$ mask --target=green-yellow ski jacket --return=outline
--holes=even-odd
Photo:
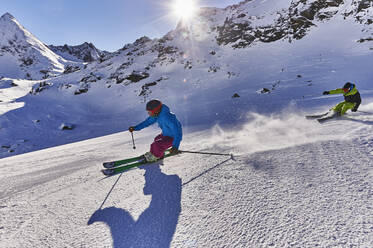
[[[356,103],[355,108],[357,109],[361,102],[361,98],[360,94],[356,88],[355,84],[354,86],[353,84],[353,89],[346,93],[344,91],[342,88],[337,89],[329,91],[329,94],[343,94],[344,98],[346,102]]]

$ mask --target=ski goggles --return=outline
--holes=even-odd
[[[160,105],[156,107],[152,110],[148,110],[149,115],[154,116],[157,112],[158,114],[162,106],[162,104],[160,104]]]
[[[346,93],[352,90],[354,86],[355,85],[352,85],[348,88],[343,88],[342,90]]]

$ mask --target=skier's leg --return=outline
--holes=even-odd
[[[355,103],[347,102],[342,106],[341,113],[341,115],[344,115],[345,114],[347,110],[352,109],[355,107]]]
[[[347,102],[343,101],[345,102],[342,102],[333,107],[332,110],[336,113],[338,114],[336,115],[340,115],[341,113],[341,109],[342,111],[343,105]]]
[[[160,158],[164,156],[164,152],[169,148],[171,147],[173,142],[173,138],[166,136],[161,135],[161,137],[157,136],[159,138],[151,144],[151,147],[150,152],[155,156],[158,158]]]
[[[158,143],[162,141],[163,136],[164,135],[160,134],[155,137],[153,142],[150,147],[150,151],[145,153],[144,156],[146,160],[146,161],[150,162],[154,162],[158,160],[161,157],[159,157],[154,154],[158,154]]]
[[[361,99],[359,102],[355,103],[354,108],[350,111],[355,112],[358,110],[358,109],[361,103]]]

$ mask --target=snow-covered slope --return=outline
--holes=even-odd
[[[373,134],[373,113],[371,19],[372,1],[323,1],[247,0],[224,9],[205,8],[192,23],[183,23],[160,39],[141,38],[117,51],[85,66],[67,70],[63,75],[45,80],[0,79],[0,247],[264,247],[373,247]],[[128,171],[120,175],[104,179],[100,171],[103,162],[135,156],[145,153],[159,129],[155,126],[134,134],[137,149],[133,151],[130,133],[122,131],[146,118],[145,103],[150,98],[159,98],[172,109],[183,124],[183,140],[180,148],[184,150],[234,154],[234,161],[228,156],[211,156],[184,153],[157,163]],[[341,95],[321,96],[322,91],[342,87],[346,81],[354,81],[364,100],[358,112],[321,124],[304,118],[304,114],[324,112],[343,99]]]
[[[21,25],[19,23],[13,16],[7,13],[0,17],[0,76],[14,78],[37,79],[44,78],[62,73],[64,70],[64,65],[68,62],[54,53]]]
[[[162,162],[131,170],[120,175],[104,179],[100,171],[102,162],[134,156],[146,151],[156,132],[152,128],[135,134],[137,149],[133,151],[130,134],[125,132],[44,150],[6,158],[0,160],[0,200],[0,247],[211,247],[305,247],[355,247],[368,248],[373,246],[372,230],[373,226],[372,208],[373,204],[373,144],[372,139],[373,105],[364,105],[363,110],[371,114],[357,113],[338,121],[320,125],[293,114],[278,116],[257,116],[256,121],[246,123],[242,129],[224,130],[218,127],[208,130],[185,135],[182,148],[188,150],[233,153],[235,161],[228,157],[191,154],[183,154],[166,159]]]

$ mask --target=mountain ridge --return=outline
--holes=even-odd
[[[84,43],[74,46],[68,45],[66,44],[62,46],[48,45],[49,48],[54,52],[64,58],[68,60],[79,62],[92,62],[98,60],[106,55],[111,53],[106,51],[102,51],[95,47],[92,43],[84,42]]]

